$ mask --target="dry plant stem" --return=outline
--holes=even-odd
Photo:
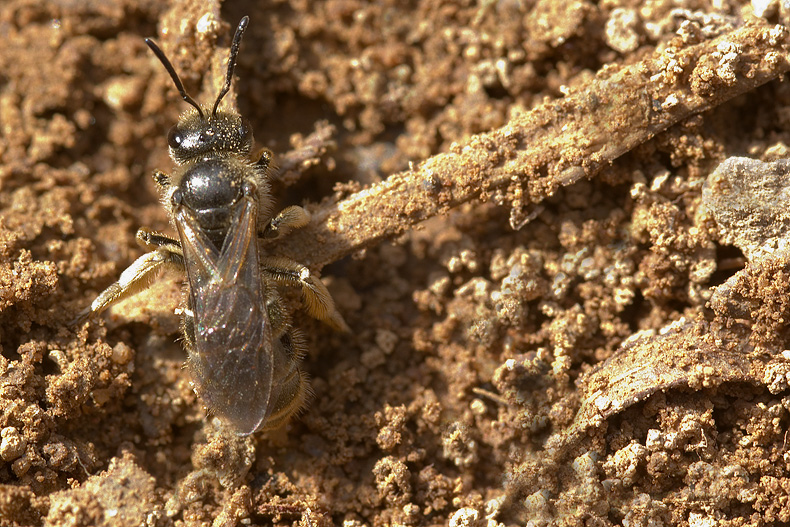
[[[333,137],[336,132],[336,128],[325,121],[321,121],[315,124],[315,131],[305,138],[298,138],[293,150],[278,158],[276,162],[278,166],[275,177],[282,185],[287,186],[294,184],[305,170],[319,162],[322,155],[336,147]]]
[[[621,155],[674,124],[694,114],[705,111],[773,79],[790,69],[786,29],[756,22],[707,41],[685,47],[678,37],[668,48],[655,52],[643,61],[627,66],[606,67],[587,85],[561,100],[548,102],[516,118],[502,128],[470,138],[465,144],[453,145],[450,152],[440,154],[338,202],[323,205],[314,210],[311,224],[278,243],[278,251],[315,269],[405,232],[413,225],[471,200],[486,200],[498,193],[512,203],[515,210],[541,201],[561,187],[594,175]]]

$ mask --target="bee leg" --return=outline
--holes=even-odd
[[[184,269],[183,260],[183,252],[179,241],[169,236],[144,228],[140,228],[136,235],[136,240],[141,247],[151,250],[163,249],[180,256],[181,268]]]
[[[291,322],[289,314],[285,308],[279,293],[274,287],[267,287],[265,294],[266,299],[265,304],[268,317],[271,324],[273,337],[277,338],[286,333],[291,327]]]
[[[299,369],[299,365],[306,352],[307,346],[304,338],[299,331],[291,328],[290,317],[282,302],[280,295],[276,288],[270,287],[266,289],[266,308],[272,327],[272,331],[275,341],[273,352],[274,366],[273,376],[278,379],[279,392],[273,396],[272,404],[272,411],[262,429],[267,430],[276,429],[286,422],[289,417],[301,410],[310,394],[309,380],[306,375]]]
[[[279,428],[293,415],[301,410],[312,393],[309,384],[309,380],[306,374],[300,370],[298,366],[306,350],[306,345],[301,333],[295,330],[286,331],[278,340],[278,345],[274,345],[281,359],[285,359],[278,368],[276,364],[274,374],[279,380],[280,389],[273,400],[273,409],[262,429],[271,430]]]
[[[314,277],[306,266],[284,257],[271,256],[261,258],[261,270],[271,279],[300,286],[304,297],[306,310],[311,316],[328,324],[336,329],[343,331],[351,331],[336,308],[333,300],[325,286],[320,279]]]
[[[160,170],[155,170],[152,175],[152,177],[157,185],[161,190],[169,186],[170,184],[170,176],[164,172]]]
[[[294,229],[303,227],[310,221],[311,217],[309,213],[301,207],[297,206],[290,206],[284,209],[271,220],[262,233],[262,237],[268,239],[273,239],[281,236],[289,232]]]
[[[72,323],[77,323],[99,314],[113,304],[130,296],[150,286],[161,270],[167,268],[184,271],[183,253],[178,241],[167,236],[144,229],[139,229],[136,237],[139,244],[151,251],[138,258],[126,269],[122,273],[118,280],[100,293],[94,301],[74,319]]]
[[[253,162],[263,171],[267,171],[271,168],[276,168],[273,159],[273,155],[272,151],[264,147],[259,150],[257,154],[253,156],[253,160],[256,159],[258,160]]]

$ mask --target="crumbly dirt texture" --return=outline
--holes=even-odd
[[[790,156],[789,13],[777,2],[683,0],[327,1],[196,1],[110,0],[75,2],[6,1],[0,5],[0,516],[0,526],[328,525],[575,526],[767,525],[790,521],[790,269],[784,205],[769,199],[788,173],[738,161],[736,176],[709,177],[723,160],[736,155],[770,163]],[[175,234],[149,174],[172,169],[165,135],[187,107],[143,39],[155,37],[196,99],[211,104],[222,83],[231,35],[242,15],[250,15],[232,90],[224,102],[250,120],[259,146],[271,149],[281,170],[271,177],[277,208],[300,203],[313,213],[310,225],[260,248],[289,256],[320,272],[352,332],[336,332],[299,311],[299,292],[284,290],[309,347],[303,365],[314,391],[302,413],[278,430],[237,438],[206,413],[191,387],[179,334],[184,277],[168,275],[92,322],[71,321],[139,255],[134,233],[142,226]]]

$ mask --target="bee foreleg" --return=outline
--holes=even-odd
[[[305,266],[287,258],[277,256],[261,257],[261,264],[262,272],[272,279],[300,286],[304,297],[306,310],[311,316],[328,324],[336,329],[344,331],[351,331],[336,308],[333,300],[325,286],[319,278],[313,276],[309,269]]]
[[[131,265],[122,272],[118,280],[100,293],[90,306],[80,313],[73,322],[76,323],[100,313],[113,304],[130,296],[150,286],[161,270],[169,268],[184,272],[183,252],[177,241],[164,235],[154,233],[145,229],[140,229],[137,234],[137,242],[144,247],[152,250],[136,259]]]
[[[262,171],[267,172],[271,168],[275,168],[273,160],[273,153],[267,148],[261,148],[253,158],[258,160],[254,162]]]
[[[284,209],[271,220],[264,230],[262,236],[267,239],[273,239],[288,233],[294,229],[303,227],[310,221],[311,217],[309,213],[301,207],[297,206],[290,206]]]
[[[145,228],[140,228],[136,235],[136,239],[139,245],[149,250],[164,249],[181,256],[181,265],[183,269],[183,252],[179,241],[169,236],[149,230]]]
[[[164,172],[160,170],[155,170],[152,175],[155,182],[160,189],[164,189],[170,185],[170,176]]]

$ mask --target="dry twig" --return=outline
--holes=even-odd
[[[769,81],[789,70],[787,31],[782,27],[755,22],[692,46],[679,39],[640,62],[627,66],[614,66],[603,68],[589,84],[563,99],[543,104],[495,131],[474,136],[464,144],[454,145],[449,152],[434,156],[407,171],[391,175],[388,179],[336,202],[324,204],[313,211],[312,223],[278,242],[278,251],[316,269],[345,256],[403,233],[413,225],[469,201],[500,196],[513,205],[512,225],[517,229],[529,219],[521,211],[585,176],[590,178],[615,159],[674,124],[694,114],[703,112]]]
[[[336,131],[335,127],[324,121],[316,123],[314,131],[306,137],[297,136],[291,139],[294,149],[277,159],[278,169],[275,177],[282,185],[286,186],[294,184],[306,169],[319,163],[322,156],[329,150],[335,148],[335,143],[333,137]]]

